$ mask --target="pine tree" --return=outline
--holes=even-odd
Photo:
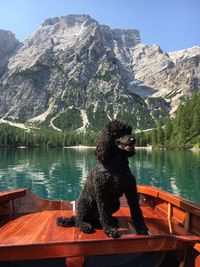
[[[200,134],[200,102],[199,105],[196,106],[194,110],[193,120],[192,123],[191,132],[191,136],[196,136],[194,135]]]
[[[155,146],[158,144],[158,133],[157,129],[153,129],[152,132],[152,138],[151,136],[152,140],[152,145]]]
[[[171,119],[169,118],[168,118],[165,123],[164,131],[165,141],[166,145],[168,143],[173,135],[173,123]]]
[[[162,127],[161,123],[158,123],[157,134],[157,140],[158,144],[163,145],[165,141],[164,135],[164,131]]]

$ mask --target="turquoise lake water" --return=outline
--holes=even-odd
[[[89,149],[83,150],[70,148],[48,149],[12,149],[0,148],[0,191],[19,188],[28,188],[36,194],[42,197],[50,199],[58,199],[73,200],[78,197],[86,176],[88,172],[96,163],[93,149]],[[190,200],[200,203],[200,152],[182,151],[155,151],[137,150],[135,156],[130,159],[130,166],[133,173],[136,177],[138,183],[146,184],[155,186]]]

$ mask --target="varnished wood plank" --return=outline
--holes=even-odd
[[[18,218],[10,222],[1,228],[0,233],[0,246],[12,245],[37,244],[42,243],[63,242],[70,241],[103,240],[110,240],[110,238],[105,235],[103,231],[97,229],[95,233],[91,234],[85,234],[79,231],[79,229],[74,227],[66,228],[57,226],[55,222],[58,216],[71,216],[73,212],[69,211],[48,211],[44,212],[36,213],[26,215]],[[132,225],[128,208],[122,208],[119,212],[115,214],[118,218],[120,223],[120,227],[119,231],[121,231],[123,235],[121,239],[126,238],[138,238]],[[156,227],[157,225],[157,232],[163,233],[162,228],[158,232],[159,226],[162,222],[157,216],[150,211],[150,208],[143,208],[144,216],[148,226],[148,221],[150,221],[150,231],[154,233],[155,224],[155,220],[157,220]],[[152,228],[151,223],[152,218],[154,221],[154,225]]]
[[[14,200],[14,207],[15,213],[20,214],[35,212],[45,211],[56,210],[72,210],[72,203],[68,201],[56,200],[50,200],[41,198],[35,195],[31,192],[28,190],[26,190],[26,195],[23,197]]]
[[[77,257],[67,257],[66,260],[67,267],[80,267],[84,266],[84,256],[79,256]]]
[[[117,241],[107,237],[102,239],[102,232],[98,241],[95,236],[94,238],[94,234],[86,236],[91,238],[82,238],[78,241],[72,241],[68,239],[69,231],[74,229],[73,227],[67,229],[60,227],[56,227],[63,230],[63,237],[59,236],[59,240],[54,240],[54,242],[47,242],[47,240],[39,240],[25,245],[17,243],[6,247],[0,248],[0,260],[23,259],[45,258],[62,257],[68,256],[70,257],[84,255],[112,254],[119,253],[150,251],[168,250],[177,249],[183,249],[186,245],[181,241],[172,236],[161,236],[157,235],[153,236],[140,236],[135,234],[125,235]]]
[[[152,235],[147,236],[137,235],[131,221],[129,208],[122,208],[114,215],[118,217],[120,226],[119,230],[122,234],[121,239],[114,239],[107,237],[101,229],[97,229],[95,233],[91,234],[85,234],[81,232],[75,227],[66,228],[57,226],[55,222],[58,216],[71,216],[74,212],[66,209],[70,209],[72,205],[66,202],[64,207],[62,202],[40,199],[27,190],[25,195],[18,197],[15,201],[15,208],[21,216],[8,222],[0,228],[0,260],[32,259],[62,257],[73,257],[85,255],[93,255],[122,253],[182,249],[187,248],[188,244],[195,248],[199,245],[195,245],[200,239],[198,235],[193,235],[179,224],[185,221],[185,214],[181,206],[183,202],[190,208],[194,207],[180,199],[180,202],[167,194],[162,197],[163,192],[150,188],[150,194],[153,194],[152,199],[159,197],[164,201],[159,204],[151,207],[142,207],[146,223]],[[172,223],[174,235],[168,235],[167,224],[167,206],[168,200],[179,205],[172,212]],[[191,226],[197,228],[199,216],[193,214],[191,218]],[[148,194],[148,186],[141,189]],[[34,213],[23,215],[26,210]],[[157,212],[162,209],[161,213]]]
[[[6,246],[11,245],[9,246],[15,245],[19,246],[20,245],[28,245],[40,243],[48,243],[57,242],[74,241],[74,228],[69,228],[67,229],[56,225],[56,218],[62,214],[62,216],[68,216],[72,215],[72,211],[47,211],[45,212],[35,213],[26,215],[18,218],[12,221],[11,221],[0,229],[0,247]]]
[[[27,245],[21,246],[12,246],[5,248],[0,248],[0,261],[23,259],[40,259],[45,258],[68,257],[74,257],[84,255],[92,255],[113,254],[128,253],[150,251],[174,250],[178,249],[182,249],[186,248],[186,244],[179,240],[178,240],[164,236],[163,237],[153,236],[151,237],[147,236],[143,237],[136,235],[136,239],[130,238],[121,239],[117,240],[109,239],[107,241],[103,240],[100,241],[98,240],[74,242],[57,243],[47,244],[40,244],[28,246]]]
[[[196,243],[194,246],[194,249],[199,252],[200,252],[200,243]]]
[[[140,193],[152,196],[167,201],[165,202],[169,202],[174,205],[184,210],[194,214],[200,217],[200,205],[187,200],[180,197],[176,196],[173,194],[157,188],[155,187],[143,185],[138,185],[137,187],[138,193]]]
[[[12,190],[8,191],[0,192],[0,202],[8,201],[14,199],[25,195],[26,189],[15,189],[17,190]]]
[[[129,208],[127,207],[121,207],[119,211],[114,214],[113,215],[117,217],[119,221],[119,232],[121,233],[122,237],[124,236],[129,237],[127,236],[132,237],[136,235],[136,233],[133,223],[132,225],[132,221]],[[160,234],[169,233],[165,231],[167,227],[162,227],[164,222],[161,218],[156,215],[150,207],[143,207],[142,209],[146,224],[152,234]],[[86,234],[82,232],[77,228],[76,227],[75,240],[91,240],[89,239],[98,240],[102,239],[106,240],[111,239],[105,235],[102,231],[103,230],[96,229],[95,233],[91,234]]]
[[[200,255],[198,255],[195,259],[195,263],[194,267],[200,267]]]
[[[138,193],[140,193],[148,195],[155,197],[158,197],[159,193],[159,189],[155,187],[151,186],[148,186],[140,184],[140,186],[138,183],[137,188]]]

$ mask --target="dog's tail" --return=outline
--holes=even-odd
[[[66,227],[70,227],[75,226],[77,225],[76,221],[76,217],[74,216],[69,217],[65,217],[61,216],[62,217],[58,217],[56,220],[56,224],[60,226]]]

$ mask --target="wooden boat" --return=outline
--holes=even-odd
[[[53,265],[48,262],[47,266],[66,266],[70,267],[93,266],[133,266],[130,262],[135,260],[135,266],[155,266],[155,262],[159,266],[200,266],[200,205],[194,203],[154,187],[149,186],[139,185],[138,191],[145,220],[151,234],[147,236],[136,234],[130,218],[130,213],[124,198],[121,199],[121,208],[115,215],[119,219],[122,236],[118,239],[114,239],[107,237],[101,229],[97,229],[95,233],[91,234],[85,234],[79,231],[77,227],[65,228],[57,226],[55,222],[58,216],[70,216],[74,213],[73,208],[73,204],[67,201],[57,201],[41,199],[27,189],[22,189],[0,192],[0,266],[13,266],[12,263],[25,263],[25,265],[13,265],[16,266],[33,266],[29,263],[48,260],[52,260]],[[145,260],[149,263],[137,265],[136,263]],[[170,265],[166,263],[167,261],[171,261]],[[155,260],[152,260],[152,255]]]

